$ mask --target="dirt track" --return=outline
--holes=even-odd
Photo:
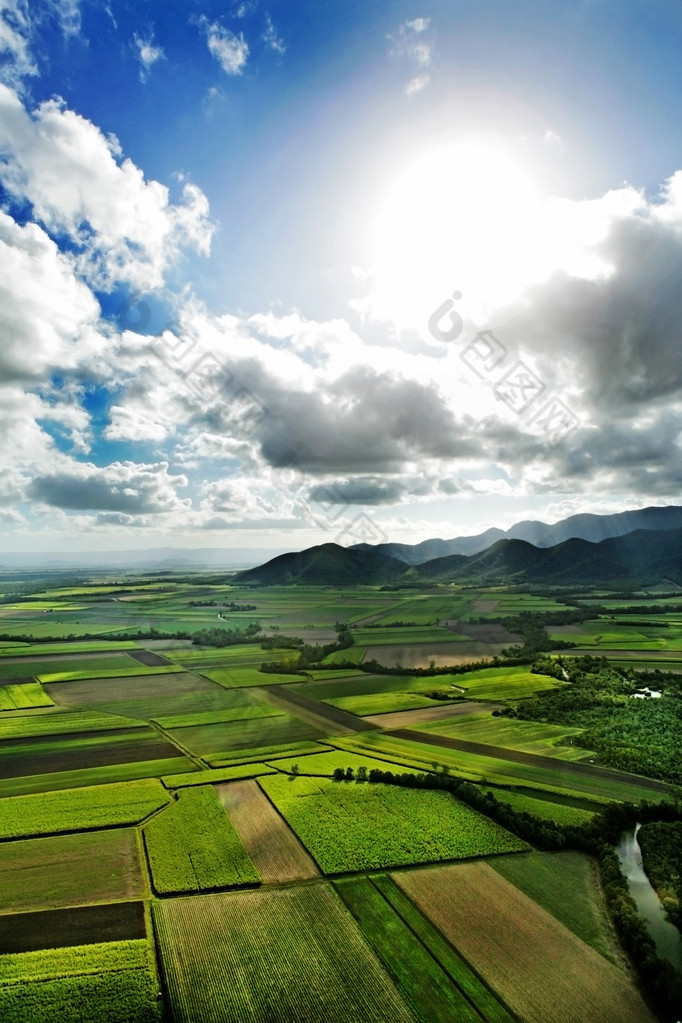
[[[410,729],[398,728],[385,733],[396,737],[470,753],[561,772],[585,778],[613,779],[651,789],[656,792],[669,792],[669,786],[664,782],[646,778],[613,769],[596,767],[590,764],[568,761],[506,748],[420,732]]]

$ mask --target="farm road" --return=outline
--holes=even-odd
[[[420,732],[411,729],[399,728],[384,733],[395,737],[474,754],[560,772],[566,774],[588,778],[598,778],[604,780],[619,780],[625,783],[633,783],[656,792],[669,792],[669,786],[664,782],[646,778],[613,769],[596,767],[589,764],[564,760],[491,745]]]

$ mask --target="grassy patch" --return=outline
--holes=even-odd
[[[9,685],[0,687],[0,712],[53,706],[54,702],[39,682]]]
[[[225,782],[242,779],[253,778],[263,775],[276,773],[276,768],[262,763],[249,763],[218,769],[185,774],[171,775],[160,779],[166,788],[173,789]]]

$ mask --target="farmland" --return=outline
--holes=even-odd
[[[531,1023],[544,1023],[548,1020],[564,1018],[580,1023],[625,1023],[652,1019],[628,976],[603,958],[487,865],[478,863],[394,874],[394,880],[506,1003],[513,1012]],[[526,983],[529,976],[533,976],[533,984]]]
[[[200,891],[259,882],[259,877],[238,835],[225,813],[212,786],[181,789],[176,799],[142,829],[154,888],[160,894]]]
[[[177,1023],[217,1023],[242,1016],[245,1004],[254,1023],[307,1023],[357,1021],[364,1023],[413,1023],[414,1018],[339,901],[326,886],[316,885],[262,892],[215,895],[198,900],[184,899],[160,902],[154,905],[154,921],[162,954],[173,1016]],[[210,943],[202,941],[200,935],[211,934]]]
[[[608,768],[584,738],[584,723],[543,717],[541,709],[579,690],[560,669],[548,675],[532,663],[493,663],[503,647],[522,640],[494,619],[525,613],[560,614],[567,606],[554,597],[483,589],[383,590],[377,587],[249,587],[169,572],[159,579],[92,575],[60,587],[58,575],[0,607],[0,630],[16,638],[0,642],[0,1011],[3,1019],[71,1021],[76,1000],[90,1022],[120,1019],[180,1023],[240,1018],[318,1023],[319,1019],[492,1023],[570,1018],[585,1023],[583,1005],[609,1003],[598,1023],[651,1023],[625,968],[626,959],[606,915],[596,862],[577,851],[549,852],[535,836],[585,828],[608,803],[666,799],[667,782]],[[668,611],[634,627],[617,601],[603,618],[547,629],[627,668],[676,664],[682,617]],[[338,621],[347,624],[354,643],[314,663],[299,663],[299,649],[276,645],[278,633],[315,646],[335,641]],[[213,646],[191,642],[195,630],[242,629],[257,622],[271,639]],[[615,702],[631,720],[654,720],[654,707],[638,716],[623,682]],[[445,776],[473,783],[462,799],[434,787]],[[490,790],[508,817],[496,818],[483,798]],[[552,955],[566,962],[566,975],[550,979]],[[392,772],[393,783],[365,780],[371,771]],[[535,823],[531,839],[516,830],[521,817]],[[399,777],[404,772],[429,779],[419,787]],[[594,994],[597,973],[604,976],[604,992]],[[571,649],[560,660],[570,668]]]
[[[405,864],[463,858],[526,849],[525,844],[445,793],[423,792],[363,784],[303,778],[286,779],[279,776],[266,776],[258,780],[261,786],[311,853],[323,871],[329,874],[376,869]]]
[[[114,942],[52,950],[0,955],[0,1013],[4,1023],[53,1023],[57,1019],[66,1023],[79,1023],[84,1018],[91,1020],[106,1020],[110,1023],[157,1023],[161,1018],[160,1008],[155,1000],[157,986],[156,971],[148,941],[142,939],[124,942]]]

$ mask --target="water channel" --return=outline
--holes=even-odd
[[[651,885],[643,869],[641,852],[637,837],[640,825],[622,832],[616,851],[621,863],[621,868],[628,881],[629,889],[636,903],[640,915],[646,923],[648,931],[655,943],[658,956],[669,961],[682,974],[682,936],[676,927],[667,920],[664,909],[655,891]]]

